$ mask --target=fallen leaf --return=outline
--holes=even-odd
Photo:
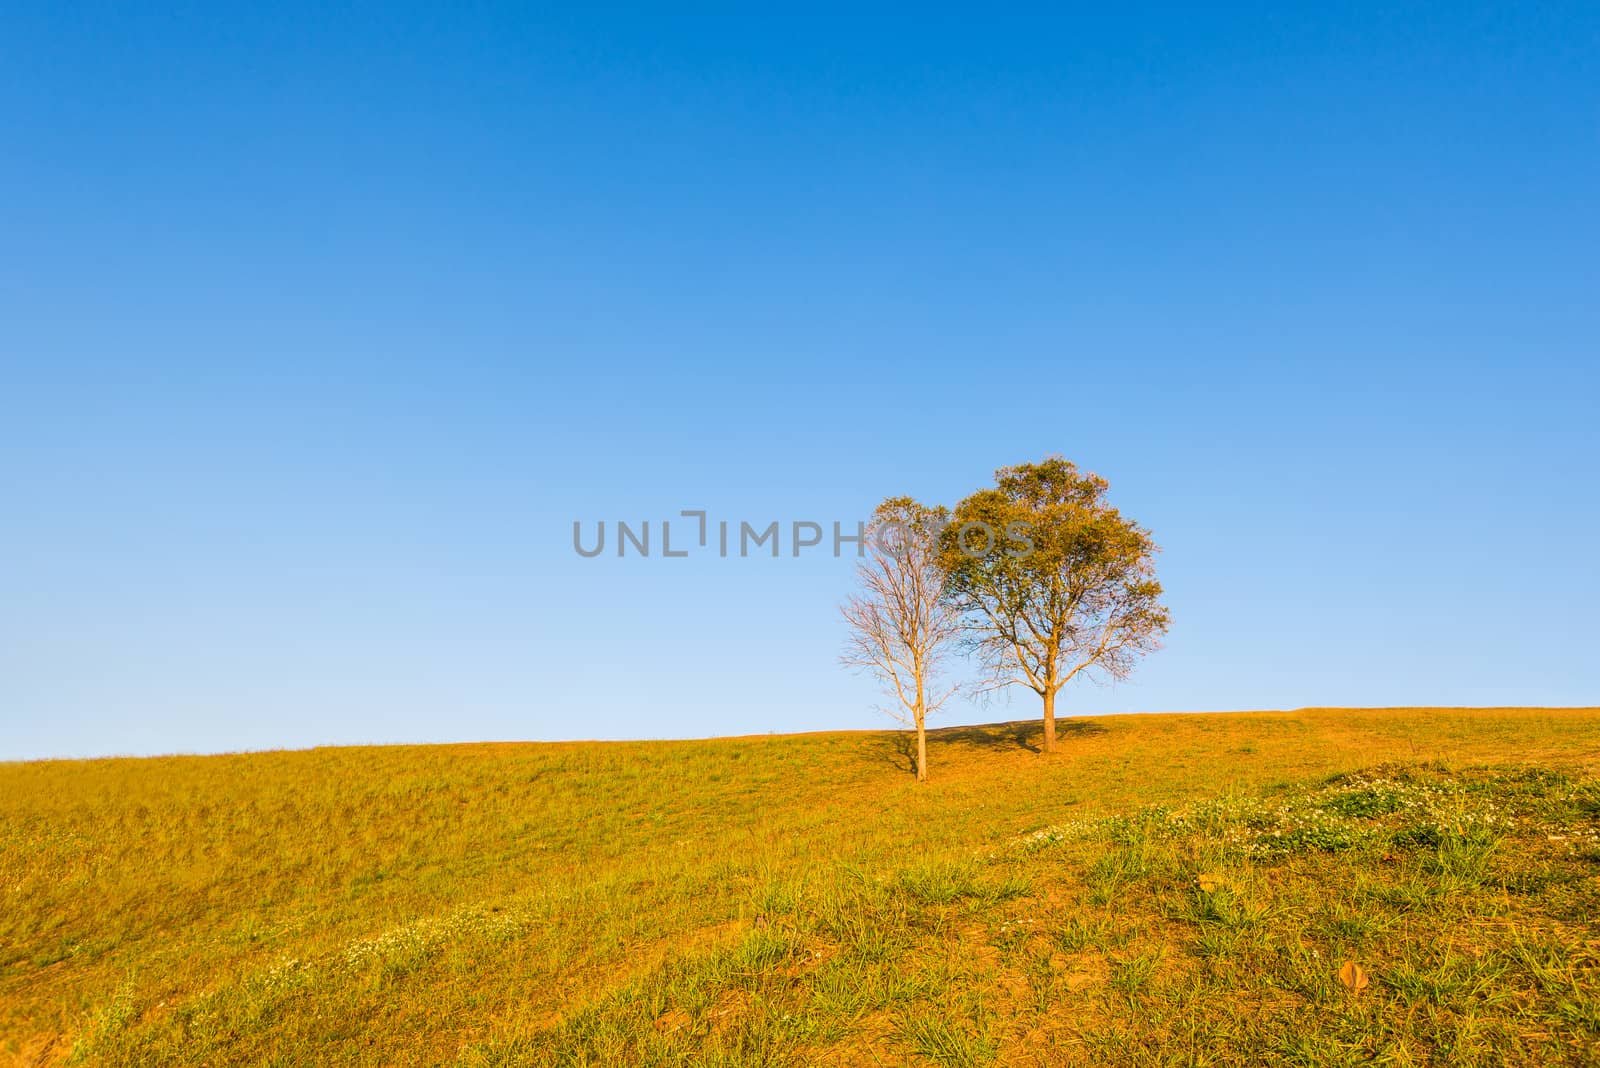
[[[1365,970],[1353,961],[1345,961],[1338,973],[1339,980],[1345,987],[1353,993],[1359,993],[1369,987],[1369,978]]]

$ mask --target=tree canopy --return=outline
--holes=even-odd
[[[1155,545],[1150,533],[1106,502],[1107,481],[1057,456],[1044,461],[999,469],[994,487],[977,491],[959,503],[941,540],[941,558],[946,574],[946,593],[968,617],[967,639],[985,667],[989,686],[1023,685],[1040,695],[1044,705],[1045,750],[1055,750],[1055,696],[1065,684],[1081,674],[1104,679],[1126,678],[1139,658],[1158,646],[1171,621],[1154,574]]]

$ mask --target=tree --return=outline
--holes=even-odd
[[[942,539],[942,559],[947,571],[947,591],[969,620],[968,640],[987,670],[989,686],[1024,685],[1042,697],[1045,752],[1056,750],[1055,704],[1058,691],[1080,673],[1112,679],[1126,678],[1142,655],[1157,648],[1170,623],[1152,563],[1157,548],[1148,532],[1106,503],[1107,481],[1057,456],[1038,463],[998,469],[995,488],[980,490],[960,502]]]
[[[955,691],[957,686],[940,683],[942,661],[963,631],[959,608],[943,596],[945,575],[941,562],[940,533],[949,521],[948,509],[921,505],[907,496],[886,499],[875,511],[866,531],[865,554],[856,569],[861,591],[841,604],[841,612],[851,631],[841,662],[877,677],[897,703],[884,711],[914,728],[916,736],[915,772],[918,782],[927,780],[926,721]]]

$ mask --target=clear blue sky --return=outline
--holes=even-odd
[[[1379,8],[1196,5],[1040,21],[991,18],[533,18],[517,5],[195,6],[168,12],[111,5],[8,5],[0,33],[0,757],[213,750],[362,742],[701,735],[880,726],[873,686],[836,666],[849,563],[817,552],[798,559],[579,559],[571,548],[572,521],[659,520],[689,507],[734,520],[855,519],[888,493],[952,503],[1008,464],[1060,453],[1111,479],[1113,501],[1156,533],[1175,627],[1130,685],[1069,691],[1067,713],[1349,705],[1598,703],[1595,403],[1600,370],[1600,10],[1591,5]],[[1037,699],[1022,693],[1008,707],[954,706],[947,723],[1034,716]]]

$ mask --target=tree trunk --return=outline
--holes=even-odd
[[[1043,715],[1044,729],[1043,750],[1047,753],[1055,753],[1057,748],[1055,706],[1056,692],[1052,689],[1047,689],[1043,696]]]
[[[917,736],[916,778],[918,782],[925,782],[927,777],[926,766],[926,741],[925,734],[926,704],[925,675],[919,671],[916,678],[916,703],[914,711]]]

